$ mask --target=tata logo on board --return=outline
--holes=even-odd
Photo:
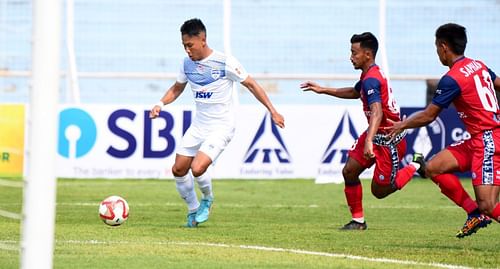
[[[271,163],[271,159],[274,158],[277,162],[282,163],[290,163],[290,156],[281,136],[276,126],[272,121],[267,113],[263,119],[257,132],[246,153],[244,163],[252,163],[257,160],[257,162],[266,163]],[[269,120],[269,128],[271,129],[272,135],[273,140],[266,139],[264,136],[266,133],[266,121]]]
[[[323,155],[321,163],[326,164],[331,163],[334,159],[344,165],[347,161],[349,148],[345,148],[345,145],[352,145],[358,137],[357,133],[351,118],[347,112],[345,112],[335,131],[335,132],[329,143],[325,152]],[[343,145],[340,148],[339,145]]]
[[[243,159],[243,165],[239,173],[243,175],[266,176],[272,176],[292,174],[293,172],[291,165],[291,156],[281,136],[278,128],[272,121],[270,116],[267,112],[259,126],[254,137],[247,150]]]
[[[335,130],[321,159],[321,162],[318,167],[318,173],[316,177],[316,183],[339,183],[343,182],[342,171],[345,163],[347,162],[350,146],[354,144],[358,138],[358,133],[355,128],[355,126],[347,110],[342,117]]]

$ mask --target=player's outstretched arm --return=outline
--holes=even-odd
[[[276,110],[269,99],[267,95],[263,89],[252,77],[248,76],[245,80],[240,83],[245,86],[256,98],[256,99],[264,105],[271,114],[271,115],[273,122],[281,128],[284,128],[284,117],[276,111]]]
[[[398,122],[394,122],[393,126],[388,127],[385,129],[389,130],[389,137],[393,137],[406,129],[409,129],[424,126],[430,123],[436,119],[442,109],[441,107],[431,103],[423,110],[418,112],[407,118],[403,120]]]
[[[154,119],[154,118],[158,117],[160,112],[164,105],[169,104],[176,100],[184,90],[187,83],[185,83],[175,82],[166,92],[164,95],[157,104],[154,105],[149,114],[150,118]]]
[[[345,99],[356,99],[360,97],[360,93],[353,88],[355,87],[335,88],[321,87],[320,85],[314,82],[310,81],[306,81],[306,82],[300,84],[300,88],[304,91],[312,91],[319,94],[325,94]]]

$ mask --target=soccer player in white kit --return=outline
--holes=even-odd
[[[194,18],[184,22],[180,29],[184,48],[188,56],[184,59],[175,83],[167,91],[158,103],[150,111],[150,118],[157,118],[163,106],[172,103],[183,92],[187,83],[190,85],[196,105],[196,113],[191,125],[182,138],[182,142],[176,153],[175,163],[172,168],[172,172],[176,181],[177,190],[188,206],[187,227],[196,227],[200,223],[207,221],[213,201],[212,181],[207,169],[219,156],[231,140],[234,134],[235,126],[235,114],[233,100],[233,84],[238,82],[245,86],[270,112],[273,122],[283,129],[284,125],[284,117],[276,111],[262,87],[250,76],[235,58],[213,50],[207,45],[206,36],[206,28],[200,19]],[[194,186],[195,179],[202,194],[201,204],[198,200]]]

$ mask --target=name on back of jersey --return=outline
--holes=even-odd
[[[479,70],[482,69],[482,65],[478,62],[474,61],[471,61],[470,63],[461,68],[460,67],[460,72],[466,77],[470,76],[470,75]]]

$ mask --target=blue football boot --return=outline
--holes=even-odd
[[[196,214],[195,221],[198,223],[202,223],[207,221],[209,217],[211,207],[213,203],[213,197],[208,196],[208,197],[203,198],[200,203],[200,205],[198,209]]]
[[[188,213],[187,218],[187,223],[185,227],[192,228],[196,228],[198,224],[199,223],[195,220],[197,212],[190,212],[192,213]]]

